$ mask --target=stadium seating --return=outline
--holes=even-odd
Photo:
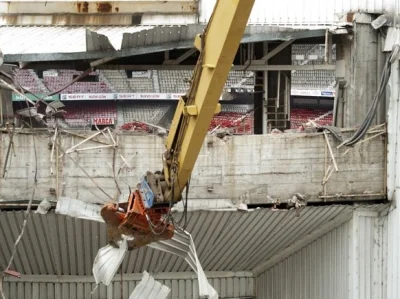
[[[231,129],[233,133],[238,134],[252,134],[253,130],[254,118],[252,113],[247,114],[243,113],[229,112],[223,112],[222,112],[215,116],[210,124],[209,131],[213,131],[214,129],[221,128],[227,128]]]
[[[153,77],[151,76],[148,78],[128,78],[124,70],[102,70],[100,73],[105,77],[105,81],[107,81],[111,84],[111,88],[116,92],[125,93],[150,93],[155,92]]]
[[[335,80],[335,71],[329,71],[320,70],[316,71],[292,71],[291,82],[292,88],[297,89],[324,89],[332,86]],[[323,64],[324,60],[325,50],[324,45],[319,45],[294,44],[292,47],[292,65],[299,65]],[[334,63],[336,59],[336,46],[333,46],[332,57]]]
[[[61,92],[64,93],[108,93],[113,92],[107,83],[108,82],[101,81],[97,82],[76,82]],[[58,70],[58,76],[44,76],[42,81],[47,88],[51,91],[55,91],[60,89],[65,86],[73,80],[73,75],[79,75],[83,72],[71,70]],[[94,72],[90,75],[98,75],[98,72]]]
[[[114,102],[102,102],[98,101],[94,102],[87,102],[77,101],[75,102],[64,102],[65,107],[61,108],[66,112],[64,115],[64,119],[62,123],[70,128],[74,128],[78,129],[89,128],[92,126],[92,118],[112,118],[115,122],[117,118],[117,111],[116,106]],[[51,120],[47,122],[51,126],[54,122]]]
[[[118,111],[120,115],[119,122],[120,124],[128,123],[134,121],[142,121],[148,123],[157,125],[163,117],[167,112],[171,106],[170,104],[162,104],[150,103],[146,104],[131,102],[121,102],[118,106]]]
[[[164,70],[158,72],[160,91],[166,93],[185,93],[190,86],[189,81],[192,75],[192,71],[186,70]],[[231,71],[228,77],[225,85],[224,90],[228,90],[230,88],[247,89],[254,89],[254,83],[255,81],[253,72],[249,72]]]
[[[246,104],[222,104],[221,111],[218,115],[214,116],[209,128],[209,131],[212,131],[217,128],[229,128],[235,134],[252,134],[254,126],[254,117],[252,111],[254,105]]]
[[[319,109],[292,108],[291,113],[291,128],[298,128],[302,126],[302,124],[304,124],[311,120],[315,121],[317,124],[322,125],[331,125],[332,123],[332,111]]]
[[[33,70],[27,69],[16,69],[14,73],[14,77],[19,84],[23,87],[29,90],[34,93],[40,94],[44,94],[48,93],[48,90],[41,81]]]
[[[191,85],[187,82],[191,79],[192,71],[186,70],[164,70],[162,71],[158,71],[159,82],[160,90],[161,92],[170,93],[185,93]]]
[[[185,93],[190,86],[190,81],[192,74],[192,70],[169,70],[149,71],[150,77],[138,77],[128,78],[124,70],[103,70],[94,72],[89,75],[98,75],[99,82],[76,82],[61,92],[64,93]],[[39,79],[34,70],[24,70],[16,70],[15,76],[22,85],[36,93],[45,93],[58,90],[70,83],[76,75],[80,75],[82,71],[66,70],[50,70],[51,75],[44,75],[43,79]],[[255,81],[253,72],[232,71],[229,75],[224,88],[225,92],[230,88],[235,88],[239,91],[248,90],[253,90]]]

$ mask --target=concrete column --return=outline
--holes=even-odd
[[[340,98],[340,90],[337,96],[337,105],[338,109],[337,126],[342,127],[348,127],[359,126],[365,118],[370,107],[377,89],[385,56],[380,49],[381,46],[379,34],[370,24],[371,16],[360,14],[355,19],[353,26],[354,31],[352,35],[343,36],[338,39],[337,50],[337,64],[336,77],[346,82],[343,91],[343,98]],[[385,105],[381,105],[372,125],[385,122]]]
[[[1,107],[0,105],[1,110],[0,112],[1,116],[0,121],[0,126],[5,126],[3,125],[7,122],[12,123],[14,122],[14,114],[12,102],[12,92],[8,90],[0,89],[0,95]]]

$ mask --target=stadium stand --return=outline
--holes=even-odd
[[[239,104],[223,104],[221,111],[218,115],[214,116],[209,128],[209,131],[219,128],[227,128],[231,129],[234,134],[252,134],[254,126],[253,105]]]
[[[231,112],[222,112],[215,116],[210,124],[209,131],[213,131],[214,129],[221,128],[227,128],[231,129],[234,134],[252,134],[254,126],[254,117],[252,112],[247,114]]]
[[[117,109],[115,103],[110,101],[99,101],[93,102],[77,101],[75,102],[64,102],[65,107],[61,110],[65,110],[64,119],[59,122],[64,127],[74,129],[88,129],[92,127],[92,119],[97,118],[110,118],[116,121],[117,117]],[[48,120],[47,122],[51,127],[54,123],[54,120]]]
[[[166,70],[162,71],[158,71],[159,83],[161,92],[170,93],[182,93],[186,92],[189,87],[189,81],[192,75],[192,71],[186,70]],[[226,91],[231,88],[235,87],[239,89],[253,90],[255,81],[253,72],[248,72],[234,71],[229,74],[224,89]]]
[[[130,87],[131,92],[138,93],[149,93],[156,92],[154,86],[152,78],[129,78],[128,81],[128,83]]]
[[[111,89],[115,92],[125,93],[123,92],[144,93],[151,93],[155,91],[153,80],[153,75],[148,78],[128,78],[126,72],[122,70],[103,70],[100,72],[111,85]],[[149,74],[152,74],[151,70]]]
[[[292,71],[291,81],[293,89],[324,89],[332,87],[334,83],[335,79],[335,71]],[[294,44],[292,47],[292,64],[295,65],[321,64],[324,63],[324,59],[325,51],[324,45],[320,45]],[[334,63],[336,59],[336,48],[337,47],[333,46],[333,50],[332,57]]]
[[[160,90],[161,92],[170,93],[185,93],[188,89],[190,85],[189,82],[192,75],[192,71],[186,70],[165,70],[163,71],[159,71],[158,74]]]
[[[292,108],[291,113],[291,128],[294,129],[301,127],[303,123],[304,124],[311,120],[315,121],[317,124],[322,125],[331,125],[332,123],[332,110],[315,109],[297,108]]]
[[[240,89],[240,88],[249,89],[254,89],[255,80],[254,73],[255,72],[247,71],[243,71],[245,72],[239,71],[234,71],[229,74],[224,90],[225,89],[226,90],[229,88],[234,88],[236,87]]]
[[[41,94],[49,93],[47,92],[49,91],[33,70],[29,69],[16,69],[14,72],[14,77],[19,84],[23,87],[34,93]]]
[[[118,105],[119,123],[122,124],[128,123],[134,121],[141,121],[152,124],[158,125],[161,120],[170,108],[172,104],[145,103],[147,104],[142,103],[132,102],[120,102]]]
[[[42,81],[47,88],[51,91],[55,91],[60,89],[69,83],[75,78],[73,77],[79,75],[83,72],[71,70],[57,70],[58,76],[44,76]],[[64,90],[63,89],[63,93],[108,93],[113,92],[107,83],[108,82],[102,81],[98,82],[76,82]],[[97,71],[90,74],[91,75],[99,75]]]
[[[98,76],[98,81],[94,82],[87,82],[82,81],[76,82],[63,91],[62,93],[157,93],[184,93],[189,89],[192,71],[188,70],[167,70],[157,71],[155,70],[149,71],[149,77],[137,77],[129,78],[124,70],[102,70],[91,73],[92,76]],[[15,72],[15,76],[21,85],[36,93],[44,93],[58,90],[66,85],[75,78],[73,76],[81,75],[82,71],[66,70],[50,70],[50,75],[43,74],[43,80],[38,77],[34,70],[26,69],[21,70],[19,69]],[[231,88],[235,88],[239,91],[243,90],[250,91],[254,89],[254,72],[233,71],[229,75],[224,90],[227,91]]]

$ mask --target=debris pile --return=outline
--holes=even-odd
[[[134,121],[127,123],[123,124],[120,128],[121,130],[132,131],[145,132],[149,133],[151,131],[150,127],[146,124],[138,121]]]
[[[219,128],[224,129],[234,129],[234,133],[248,133],[252,132],[253,124],[253,118],[251,117],[251,113],[245,114],[246,115],[241,115],[237,113],[229,112],[224,112],[217,115],[213,118],[209,127],[209,131],[213,132],[214,131]]]

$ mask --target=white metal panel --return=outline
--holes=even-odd
[[[387,158],[388,170],[387,174],[388,194],[388,199],[392,201],[393,205],[387,217],[387,257],[383,264],[387,266],[386,289],[386,298],[397,298],[400,292],[400,253],[399,249],[400,241],[400,212],[399,208],[400,192],[400,179],[399,172],[400,160],[399,139],[400,135],[399,126],[399,117],[400,113],[399,96],[400,63],[397,59],[392,66],[391,78],[389,82],[390,98],[388,114],[388,154]]]
[[[340,206],[334,205],[323,207],[305,207],[297,218],[295,211],[275,211],[268,209],[262,209],[247,213],[237,212],[220,212],[204,211],[190,212],[187,230],[192,234],[200,262],[205,271],[238,271],[251,270],[278,253],[339,215],[349,214],[349,220],[354,209],[350,206]],[[12,265],[13,269],[25,274],[72,275],[91,275],[93,262],[99,248],[107,244],[105,225],[97,222],[71,218],[49,212],[45,215],[35,214],[31,215],[24,235],[19,245],[17,254]],[[175,272],[190,271],[190,268],[182,258],[150,248],[142,248],[128,253],[122,265],[123,273],[141,273],[145,270],[149,272]],[[0,212],[0,268],[4,268],[8,262],[15,239],[18,235],[20,226],[23,220],[23,212]],[[382,206],[368,206],[375,210]]]
[[[33,281],[19,282],[15,280],[5,282],[4,287],[6,298],[43,299],[85,298],[102,299],[108,299],[121,298],[121,293],[125,299],[131,294],[141,279],[139,276],[133,278],[128,275],[123,275],[123,280],[121,284],[120,275],[117,275],[115,280],[107,287],[101,284],[92,296],[90,294],[96,285],[91,277],[85,276],[71,278],[57,277],[44,281],[48,278],[41,279],[38,275]],[[233,299],[238,298],[255,298],[254,279],[249,273],[231,273],[222,277],[217,277],[219,276],[206,274],[210,276],[209,281],[217,290],[220,299],[228,298]],[[168,298],[175,299],[199,299],[198,284],[197,279],[188,275],[177,275],[171,274],[169,279],[165,274],[161,275],[151,275],[160,283],[171,289]]]
[[[375,225],[376,217],[358,217],[357,232],[357,239],[359,246],[357,246],[358,259],[356,264],[357,264],[358,281],[359,285],[358,298],[369,299],[376,299],[380,297],[374,295],[374,286],[373,281],[374,275],[375,269],[376,271],[374,260],[374,242],[378,242],[380,241],[375,239],[375,231],[376,227]]]
[[[387,268],[387,298],[397,298],[400,293],[400,253],[399,249],[400,241],[400,211],[398,205],[399,197],[398,188],[395,193],[396,199],[395,199],[397,207],[393,208],[388,217],[388,232],[387,241],[388,239],[387,258],[386,262]]]
[[[257,299],[318,299],[322,298],[327,299],[348,298],[348,282],[349,278],[348,255],[350,248],[350,244],[349,235],[351,231],[351,222],[347,222],[318,239],[268,270],[256,279],[257,291]]]
[[[392,12],[394,5],[394,0],[351,0],[347,1],[339,0],[304,0],[300,1],[284,0],[272,2],[263,0],[256,0],[252,13],[249,20],[249,24],[264,24],[288,26],[328,26],[340,21],[342,16],[350,12],[366,12],[373,13]],[[206,22],[211,14],[216,0],[201,0],[200,7],[200,22]]]
[[[143,30],[148,30],[154,28],[149,26],[107,26],[99,27],[69,26],[13,26],[9,27],[0,27],[0,46],[4,54],[23,53],[63,53],[84,52],[87,50],[86,43],[86,29],[105,35],[109,40],[113,47],[117,50],[121,49],[121,46],[124,33],[131,33],[140,32]]]

